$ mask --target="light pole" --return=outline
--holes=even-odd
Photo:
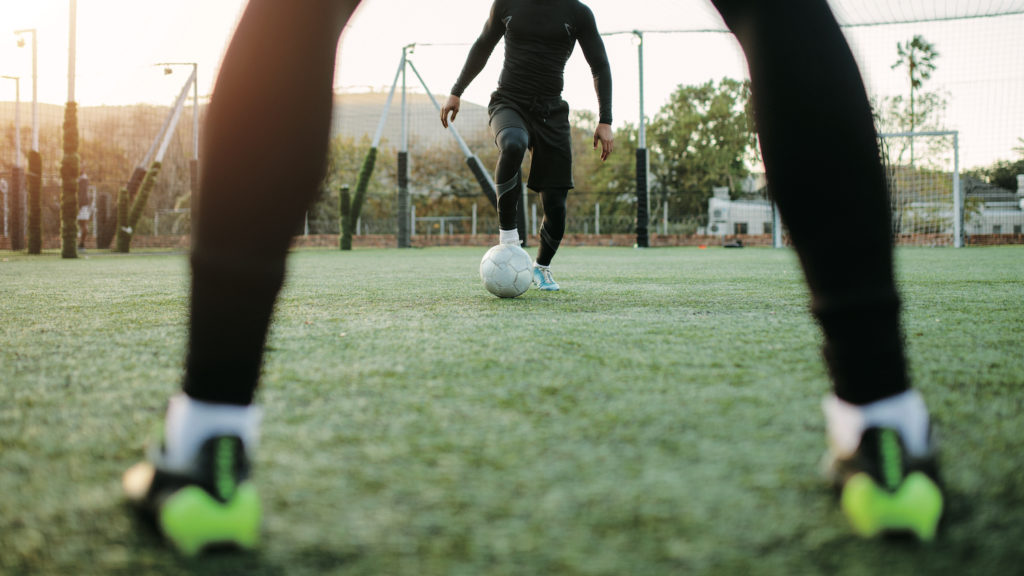
[[[199,121],[198,78],[197,68],[198,66],[196,62],[162,62],[154,65],[164,67],[164,74],[168,75],[173,73],[172,66],[192,66],[193,102],[193,124],[192,128],[193,150],[192,158],[190,164],[190,183],[193,195],[192,200],[194,201],[198,188]]]
[[[193,70],[193,135],[193,160],[198,160],[199,139],[198,134],[198,124],[199,120],[198,105],[198,84],[197,63],[193,62],[163,62],[154,64],[156,66],[164,66],[164,75],[169,75],[173,73],[171,66],[191,66]]]
[[[649,163],[646,146],[645,122],[644,113],[644,98],[643,31],[633,30],[633,43],[637,46],[638,56],[639,98],[639,123],[638,146],[636,153],[636,180],[638,199],[637,235],[636,246],[644,248],[649,246],[649,225],[650,205],[648,187],[648,173]]]
[[[32,151],[39,151],[38,121],[37,74],[37,33],[36,29],[26,29],[13,32],[20,37],[23,34],[30,33],[32,37],[32,80],[33,84],[32,93]],[[24,38],[18,38],[18,46],[22,48],[25,44]]]
[[[69,45],[68,68],[68,102],[75,102],[75,97],[76,58],[76,45],[77,4],[77,0],[70,0],[69,5]]]

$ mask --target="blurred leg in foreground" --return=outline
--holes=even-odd
[[[910,532],[922,540],[933,539],[943,508],[927,409],[919,393],[909,387],[900,320],[900,301],[894,279],[890,205],[871,110],[856,62],[825,0],[712,0],[741,45],[748,61],[755,117],[770,191],[777,203],[803,268],[811,293],[811,309],[824,335],[823,353],[834,388],[824,402],[830,448],[826,469],[839,490],[842,508],[860,535]]]
[[[296,3],[271,0],[250,0],[223,61],[209,109],[204,139],[206,161],[201,180],[191,258],[192,278],[186,368],[182,392],[170,399],[162,444],[152,447],[148,460],[125,472],[124,484],[128,499],[153,518],[166,537],[182,552],[193,555],[209,545],[226,544],[249,548],[257,544],[261,513],[259,499],[249,479],[250,455],[257,442],[260,414],[253,401],[258,382],[269,323],[285,273],[285,262],[291,241],[324,173],[331,112],[333,75],[339,36],[359,0],[310,0]]]

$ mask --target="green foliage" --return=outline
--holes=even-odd
[[[106,193],[99,193],[96,200],[97,204],[97,248],[102,249],[108,248],[116,233],[116,224],[117,226],[116,214],[111,219],[110,200],[110,195]]]
[[[916,110],[915,101],[915,93],[922,88],[924,81],[930,79],[932,73],[936,68],[934,61],[939,55],[933,44],[929,43],[920,35],[915,35],[911,40],[897,43],[897,49],[898,59],[890,68],[906,67],[909,81],[909,107],[907,118],[909,131],[913,132],[918,129],[923,119]],[[909,143],[910,151],[910,164],[914,165],[914,142],[912,138]]]
[[[344,187],[356,189],[370,143],[369,138],[356,139],[344,136],[339,136],[331,140],[328,150],[327,168],[318,198],[314,201],[309,210],[309,221],[311,233],[340,233],[341,222],[339,190]],[[378,152],[375,164],[366,182],[366,190],[360,213],[366,217],[378,219],[394,218],[393,199],[395,180],[395,161],[393,151],[382,154]]]
[[[150,194],[156,182],[161,170],[162,162],[153,161],[141,184],[137,195],[132,203],[131,209],[128,218],[128,227],[135,231]]]
[[[130,244],[132,231],[128,224],[129,214],[129,192],[127,188],[122,188],[119,192],[117,198],[116,243],[114,251],[121,253],[128,253],[130,250]]]
[[[1016,176],[1019,174],[1024,174],[1024,151],[1021,152],[1022,157],[1015,161],[1001,160],[995,162],[989,166],[966,171],[966,175],[978,178],[984,181],[1008,190],[1017,191],[1017,183]]]
[[[61,197],[61,230],[62,258],[77,258],[78,227],[77,216],[79,210],[78,201],[78,178],[80,174],[79,138],[78,131],[77,102],[67,102],[65,109],[65,115],[63,129],[63,154],[61,165],[62,192]]]
[[[631,232],[635,230],[636,206],[636,155],[639,133],[637,126],[627,123],[614,131],[614,152],[602,163],[599,153],[593,148],[593,135],[597,125],[597,116],[589,111],[576,111],[571,118],[574,145],[573,152],[574,174],[576,188],[568,197],[568,211],[570,215],[591,220],[595,210],[594,203],[599,202],[603,222],[630,222],[624,229],[616,229],[610,225],[602,224],[601,232]]]
[[[41,189],[42,160],[39,151],[33,150],[28,153],[27,193],[28,197],[28,253],[33,254],[40,254],[42,243],[42,212]]]
[[[355,193],[350,196],[348,187],[343,187],[339,198],[340,228],[340,250],[352,250],[352,238],[360,213],[373,172],[378,151],[377,147],[370,147],[360,168]]]
[[[343,186],[339,192],[339,203],[340,225],[341,233],[339,239],[339,248],[342,250],[351,250],[352,234],[352,228],[350,212],[351,204],[351,195],[348,186]]]
[[[678,87],[651,123],[647,136],[651,153],[652,199],[658,198],[657,205],[669,200],[672,218],[704,214],[714,186],[728,185],[731,189],[749,173],[748,163],[754,158],[756,138],[751,107],[749,82],[725,78],[719,82],[709,81],[702,85]]]

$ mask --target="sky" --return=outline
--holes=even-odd
[[[212,91],[216,71],[245,0],[78,0],[75,99],[82,105],[149,103],[171,104],[190,70],[178,66],[167,76],[157,62],[196,62],[201,98]],[[1024,70],[1012,55],[1007,62],[990,62],[989,56],[969,56],[972,47],[998,37],[1019,38],[1024,15],[975,24],[968,38],[957,23],[847,29],[847,34],[863,68],[870,59],[869,92],[892,95],[905,92],[907,79],[887,66],[895,59],[895,41],[924,31],[943,55],[930,86],[948,88],[957,94],[948,119],[964,132],[966,165],[1009,156],[1017,137],[1024,136]],[[656,31],[723,30],[721,19],[706,0],[587,0],[603,33],[628,32],[604,36],[613,71],[615,124],[638,122],[641,103],[637,44],[630,30],[644,30],[644,114],[652,117],[677,86],[746,75],[745,63],[733,36],[719,32],[677,34]],[[462,66],[469,45],[476,38],[489,11],[489,0],[366,0],[342,36],[335,82],[336,91],[386,90],[394,79],[404,45],[417,44],[411,57],[433,94],[446,94]],[[21,100],[31,100],[31,37],[25,33],[26,47],[18,48],[14,30],[36,28],[38,44],[39,101],[61,104],[68,98],[68,0],[0,0],[0,75],[21,76]],[[585,60],[577,48],[567,68],[564,98],[576,109],[597,109],[593,86]],[[463,95],[466,100],[484,105],[495,85],[502,59],[499,45],[486,68]],[[1017,54],[1024,53],[1024,40],[1009,41],[993,50]],[[13,101],[13,82],[0,82],[0,101]],[[889,6],[880,0],[859,0],[846,5],[862,5]],[[993,100],[993,85],[1008,93]],[[872,19],[874,11],[853,16]],[[972,0],[960,0],[952,4],[972,5]],[[416,79],[408,75],[411,90]]]

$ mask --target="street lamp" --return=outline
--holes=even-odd
[[[18,47],[25,47],[25,42],[24,38],[20,37],[22,34],[31,33],[32,39],[32,79],[33,83],[32,94],[33,101],[32,108],[32,151],[39,151],[38,109],[37,86],[37,33],[36,29],[24,29],[13,32],[19,36],[18,43]]]

